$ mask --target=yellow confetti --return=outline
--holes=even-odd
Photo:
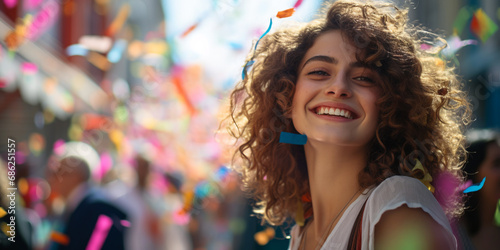
[[[4,217],[7,213],[1,206],[0,209],[0,218]]]
[[[434,193],[435,189],[431,184],[431,183],[433,180],[432,176],[429,173],[426,168],[424,168],[421,162],[417,159],[416,158],[416,163],[414,168],[412,170],[413,173],[419,176],[417,177],[428,189],[428,190]]]

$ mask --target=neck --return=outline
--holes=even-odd
[[[309,143],[305,145],[305,155],[306,155],[314,217],[312,228],[314,235],[320,238],[325,231],[330,231],[340,218],[346,207],[359,196],[359,192],[360,188],[358,180],[358,173],[366,166],[368,159],[366,148],[325,145],[326,144],[314,143]],[[333,219],[339,215],[337,219]],[[333,224],[331,222],[335,220]]]

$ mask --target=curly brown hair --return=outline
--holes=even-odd
[[[319,18],[306,24],[285,28],[263,37],[255,51],[250,52],[247,60],[255,60],[253,67],[230,95],[230,113],[225,120],[230,122],[228,131],[240,142],[233,159],[242,159],[239,170],[242,174],[244,186],[259,202],[257,210],[269,224],[279,225],[301,208],[300,197],[309,191],[308,177],[303,146],[279,143],[280,131],[297,133],[290,117],[300,62],[317,37],[330,30],[339,30],[357,49],[357,60],[374,67],[382,79],[381,88],[383,94],[376,104],[380,107],[379,121],[371,145],[368,165],[358,175],[359,184],[364,188],[378,184],[391,175],[415,176],[419,173],[411,172],[416,159],[420,160],[433,177],[445,170],[462,180],[461,168],[465,155],[463,130],[469,119],[469,104],[453,69],[436,55],[422,50],[420,46],[426,38],[422,29],[407,24],[407,11],[385,2],[375,2],[363,3],[351,1],[339,1],[327,5]],[[456,204],[447,214],[460,214],[461,204]]]

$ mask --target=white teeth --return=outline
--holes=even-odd
[[[349,119],[353,119],[350,111],[345,110],[337,108],[337,109],[334,108],[322,107],[318,109],[317,114],[320,115],[326,115],[337,116],[341,116]]]

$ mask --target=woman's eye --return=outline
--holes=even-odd
[[[372,78],[363,76],[358,76],[360,77],[355,77],[352,79],[359,81],[367,82],[371,83],[375,83],[375,82]]]
[[[326,72],[321,70],[314,70],[316,71],[312,71],[306,74],[309,75],[317,75],[324,76],[328,76],[330,75]]]

